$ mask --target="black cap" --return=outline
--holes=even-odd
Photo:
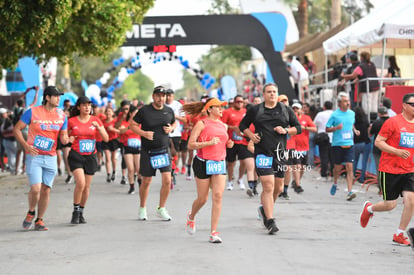
[[[62,93],[54,86],[47,86],[44,91],[43,94],[44,96],[49,95],[63,95],[63,93]]]
[[[171,89],[167,89],[166,92],[166,94],[174,94],[174,91]]]
[[[82,97],[79,97],[76,103],[77,107],[78,106],[83,103],[92,103],[90,99],[89,98],[85,96],[80,96]]]
[[[166,89],[162,86],[158,86],[154,88],[153,93],[153,94],[158,93],[162,93],[166,94],[167,93],[167,89]]]
[[[378,113],[381,114],[388,114],[388,108],[387,108],[383,106],[382,106],[378,108]]]

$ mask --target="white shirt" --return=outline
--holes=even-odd
[[[326,125],[329,119],[329,118],[333,112],[333,110],[325,110],[318,113],[317,114],[314,119],[314,124],[316,125],[318,134],[319,133],[326,132]],[[329,137],[331,144],[332,142],[332,132],[328,133],[327,133]]]
[[[296,83],[297,83],[300,81],[302,81],[308,79],[309,76],[307,71],[306,70],[298,60],[294,59],[292,59],[292,61],[290,63],[291,69],[291,73]]]
[[[170,104],[164,104],[167,106],[171,108],[176,116],[179,116],[181,112],[182,104],[176,100],[172,100],[174,101]],[[182,124],[176,119],[177,126],[174,130],[174,131],[169,134],[170,137],[181,137],[181,133],[183,128]]]

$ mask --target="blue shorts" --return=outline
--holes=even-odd
[[[343,148],[340,146],[333,146],[332,149],[333,156],[334,160],[334,164],[339,165],[340,165],[344,163],[353,163],[354,161],[355,154],[354,151],[354,146],[352,146],[348,148]]]
[[[57,156],[41,155],[33,156],[29,154],[26,154],[26,171],[29,181],[30,185],[42,183],[50,187],[54,186],[53,185],[54,179],[57,173]]]

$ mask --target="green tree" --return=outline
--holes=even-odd
[[[4,67],[14,67],[20,56],[34,56],[41,60],[57,57],[59,61],[67,62],[72,60],[72,54],[76,53],[80,56],[103,56],[111,52],[124,43],[126,31],[132,27],[132,23],[141,22],[146,12],[153,4],[154,0],[47,0],[32,1],[22,0],[2,0],[0,4],[0,47],[5,54],[0,56],[0,64]]]
[[[184,87],[175,91],[176,96],[176,99],[185,97],[189,99],[191,99],[198,100],[203,93],[205,93],[205,91],[196,77],[187,70],[183,70],[183,77]]]
[[[124,98],[122,97],[126,94],[128,99],[138,99],[143,101],[146,103],[150,101],[154,84],[152,80],[145,75],[139,70],[133,74],[128,77],[120,89],[115,90],[115,98],[118,103]]]

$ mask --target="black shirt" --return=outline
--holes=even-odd
[[[386,117],[381,117],[373,122],[370,130],[370,134],[374,136],[374,142],[377,137],[380,131],[382,126],[384,123],[389,117],[388,116]],[[376,147],[374,143],[373,149],[373,153],[376,154],[381,154],[381,150]]]
[[[172,124],[175,122],[175,118],[173,110],[171,108],[164,105],[161,110],[155,109],[151,103],[142,107],[134,117],[134,121],[141,125],[141,129],[145,131],[154,131],[153,141],[149,140],[144,137],[141,137],[142,141],[142,147],[148,150],[153,149],[168,148],[169,142],[169,136],[163,131],[163,126],[167,126],[167,124]]]
[[[249,127],[252,122],[255,127],[255,133],[258,133],[261,139],[259,143],[255,144],[255,153],[260,154],[273,155],[277,149],[280,150],[285,150],[286,146],[286,135],[276,133],[273,129],[277,126],[282,126],[283,128],[290,127],[296,127],[299,135],[301,132],[301,126],[295,114],[291,108],[286,106],[281,106],[282,103],[278,102],[276,106],[271,109],[264,107],[264,112],[256,117],[259,110],[259,106],[265,104],[263,103],[256,105],[249,109],[240,123],[239,127],[242,132]],[[284,115],[286,111],[288,115]]]
[[[354,124],[355,128],[356,129],[360,131],[360,136],[354,135],[354,143],[370,143],[370,139],[368,133],[369,121],[364,119],[360,121],[356,119]]]

